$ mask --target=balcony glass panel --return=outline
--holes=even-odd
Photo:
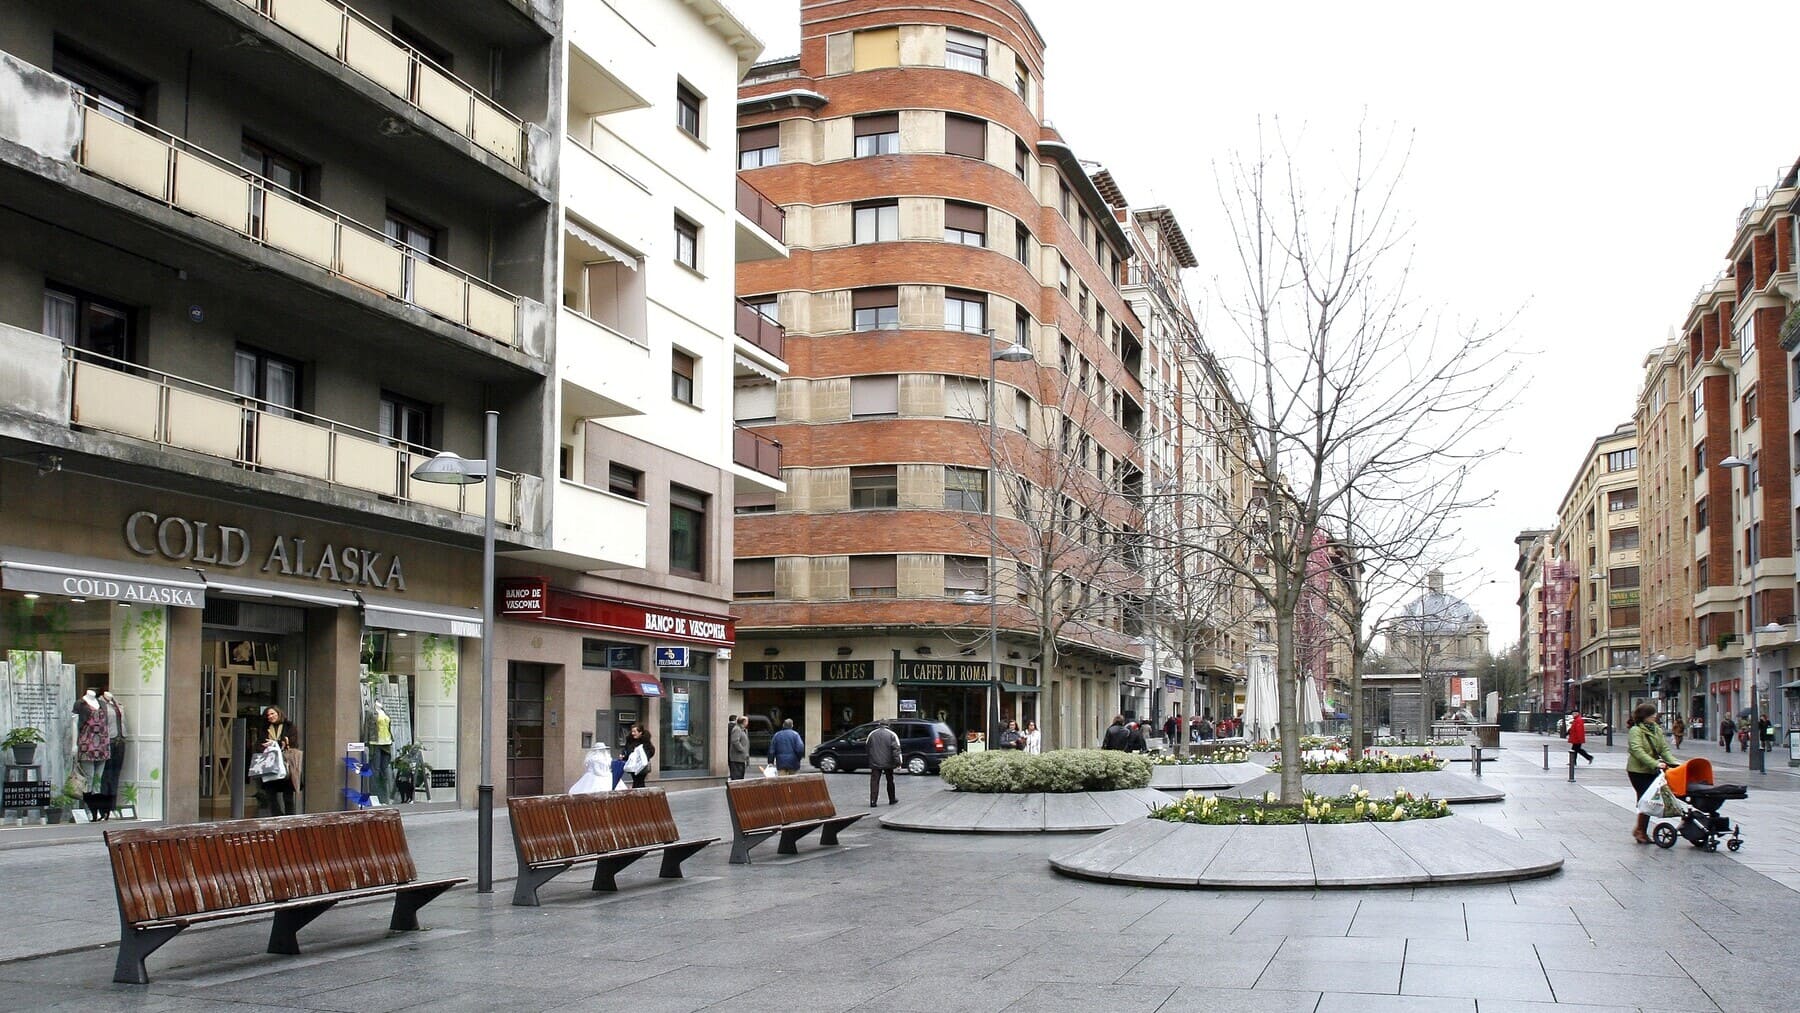
[[[348,23],[345,35],[345,62],[391,92],[403,96],[409,95],[409,57],[407,51],[375,28],[353,17]]]
[[[175,154],[174,202],[177,207],[242,233],[249,231],[250,183],[240,175],[221,168],[196,155],[178,150]]]

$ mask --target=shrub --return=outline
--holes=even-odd
[[[1121,790],[1148,787],[1152,768],[1148,758],[1139,754],[1087,749],[1066,749],[1036,755],[996,750],[954,756],[942,762],[941,777],[957,790],[975,793],[1024,793],[1039,792],[1062,793]]]
[[[1151,811],[1150,817],[1173,822],[1213,825],[1339,824],[1361,822],[1395,822],[1413,819],[1430,819],[1450,816],[1448,802],[1397,790],[1390,798],[1373,799],[1367,790],[1353,787],[1350,793],[1342,796],[1324,796],[1308,793],[1300,805],[1283,805],[1274,801],[1272,793],[1260,800],[1198,795],[1191,792],[1179,800]]]

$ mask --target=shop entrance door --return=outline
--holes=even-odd
[[[208,601],[203,619],[199,791],[201,820],[219,820],[233,818],[231,797],[234,781],[246,781],[248,763],[265,737],[267,707],[276,706],[305,736],[304,709],[305,610],[254,602],[214,599]],[[244,783],[244,817],[259,815],[258,784]],[[244,756],[236,756],[233,724],[244,719]],[[303,790],[295,793],[302,811],[306,810]]]
[[[507,797],[518,797],[544,794],[544,721],[546,666],[515,662],[508,665],[507,720]]]

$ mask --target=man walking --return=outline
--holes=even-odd
[[[1104,733],[1100,748],[1104,750],[1113,750],[1122,751],[1126,750],[1130,732],[1126,727],[1125,718],[1121,714],[1115,716],[1111,723]]]
[[[1568,722],[1567,738],[1570,746],[1571,758],[1571,766],[1576,754],[1586,758],[1591,765],[1595,759],[1585,748],[1586,735],[1584,717],[1579,711],[1571,712]]]
[[[805,753],[804,741],[794,727],[792,718],[785,718],[782,723],[782,727],[771,738],[769,749],[769,763],[777,768],[778,775],[785,776],[797,774]]]
[[[1728,715],[1722,719],[1718,729],[1721,744],[1727,754],[1731,752],[1731,744],[1737,730],[1735,721]]]
[[[745,779],[750,750],[750,745],[747,727],[747,717],[732,715],[729,722],[728,739],[728,760],[729,776],[731,780]]]
[[[868,735],[867,748],[870,767],[870,809],[878,805],[878,789],[881,778],[885,775],[889,805],[897,804],[894,772],[901,764],[901,742],[895,731],[886,723],[881,723]]]

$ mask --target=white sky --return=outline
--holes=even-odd
[[[1488,623],[1495,649],[1517,639],[1513,536],[1521,529],[1550,526],[1591,440],[1632,417],[1645,355],[1680,325],[1695,292],[1722,267],[1738,211],[1800,153],[1800,69],[1781,55],[1800,29],[1800,3],[1371,3],[1217,3],[1178,0],[1025,0],[1048,45],[1047,115],[1083,158],[1106,163],[1134,205],[1168,204],[1176,211],[1202,265],[1186,278],[1190,297],[1208,303],[1214,277],[1229,277],[1232,253],[1215,194],[1213,164],[1255,144],[1258,114],[1317,139],[1349,138],[1359,119],[1417,133],[1401,197],[1417,227],[1413,293],[1457,318],[1491,320],[1517,311],[1510,342],[1528,355],[1526,391],[1502,424],[1507,455],[1486,462],[1475,481],[1497,491],[1496,504],[1464,521],[1470,556],[1453,570],[1448,590],[1468,598]],[[729,0],[773,57],[798,52],[798,0]],[[1232,355],[1232,335],[1221,315],[1208,334],[1220,355]]]

